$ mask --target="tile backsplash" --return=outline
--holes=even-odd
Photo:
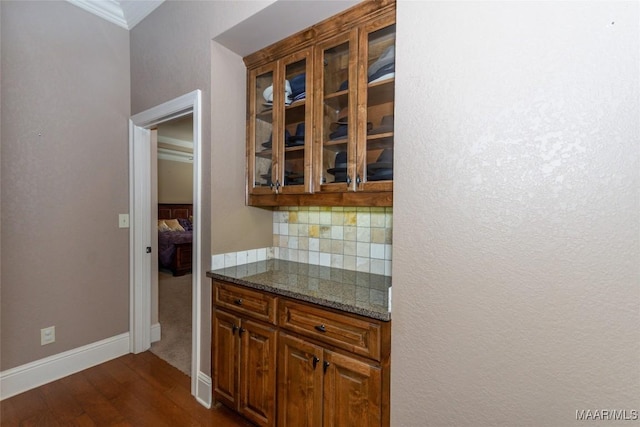
[[[366,207],[282,207],[273,212],[273,247],[212,255],[212,270],[219,269],[273,258],[390,276],[392,272],[392,208]]]
[[[281,259],[391,276],[392,264],[392,208],[372,207],[282,207],[273,212],[273,241],[274,257]]]

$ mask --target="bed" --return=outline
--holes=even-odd
[[[158,255],[160,268],[170,270],[174,276],[181,276],[191,272],[192,266],[192,252],[193,230],[192,226],[193,208],[192,204],[158,204]]]

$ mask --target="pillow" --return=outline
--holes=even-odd
[[[164,221],[167,226],[170,230],[171,231],[185,231],[185,230],[180,224],[177,219],[165,219]]]
[[[158,220],[158,224],[157,225],[158,231],[162,232],[166,231],[170,231],[170,229],[166,223],[165,224],[165,220]]]
[[[193,229],[192,223],[187,219],[185,218],[178,218],[178,220],[179,224],[183,227],[185,231],[192,231]]]

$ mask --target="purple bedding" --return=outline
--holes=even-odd
[[[166,231],[158,233],[158,241],[159,263],[162,268],[170,268],[175,251],[175,244],[180,243],[192,243],[193,231]]]

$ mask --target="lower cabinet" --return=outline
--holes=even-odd
[[[381,399],[382,379],[380,367],[343,354],[328,350],[302,339],[281,332],[278,349],[279,357],[278,369],[279,373],[278,390],[278,425],[283,427],[314,426],[380,426],[382,413]]]
[[[214,398],[234,409],[259,426],[275,426],[276,364],[276,350],[277,330],[272,326],[217,310],[213,322],[213,363],[214,361],[213,388]]]
[[[327,308],[216,280],[214,284],[214,310],[212,330],[212,374],[214,399],[233,409],[258,426],[305,427],[338,426],[378,427],[389,426],[390,356],[390,323]]]

